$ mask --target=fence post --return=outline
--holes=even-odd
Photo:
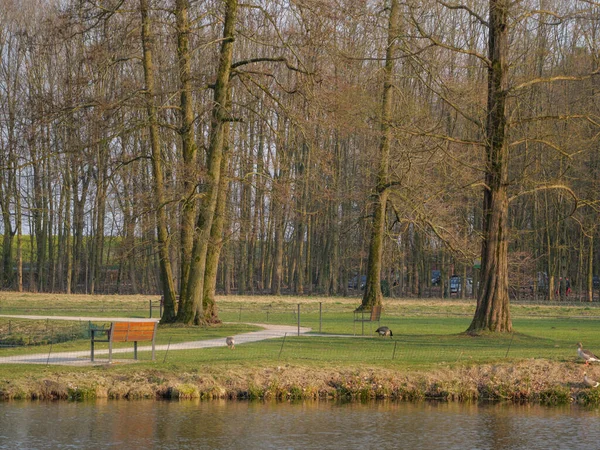
[[[163,363],[163,365],[166,361],[167,355],[169,351],[172,337],[170,337],[169,340],[167,348],[164,356]]]
[[[322,302],[319,302],[319,333],[323,332],[322,331]]]
[[[152,309],[153,309],[152,305],[152,301],[150,298],[149,303],[149,318],[152,318]]]
[[[46,365],[49,365],[50,358],[52,350],[53,340],[53,328],[52,328],[50,340],[50,346],[48,354],[47,359]]]
[[[297,306],[298,310],[297,318],[298,328],[298,336],[300,336],[300,304],[299,302]]]
[[[280,359],[283,348],[285,342],[286,336],[287,338],[287,333],[285,333],[284,336],[278,357],[278,359]]]
[[[48,353],[46,365],[49,365],[49,362],[52,350],[52,339],[51,341],[49,351]]]
[[[509,341],[509,345],[506,352],[505,358],[507,358],[513,341],[515,333],[513,331],[510,342]]]

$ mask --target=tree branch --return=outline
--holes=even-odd
[[[489,24],[487,21],[467,6],[463,5],[454,4],[450,4],[441,0],[437,0],[437,4],[438,3],[445,7],[449,9],[457,10],[461,10],[461,9],[466,11],[472,16],[477,19],[480,23],[487,27]]]
[[[539,116],[519,119],[514,121],[507,122],[507,126],[512,126],[516,124],[536,122],[536,121],[557,120],[555,121],[563,120],[582,119],[586,120],[595,126],[600,128],[600,123],[592,118],[591,116],[583,114],[574,114],[570,115],[569,114],[565,115],[553,115]]]
[[[242,60],[232,64],[231,69],[233,70],[241,66],[254,63],[261,62],[284,62],[287,68],[290,70],[309,75],[312,74],[292,65],[288,62],[287,58],[283,57],[276,57],[272,58],[266,57],[256,57],[258,58],[253,58]]]
[[[510,203],[514,200],[522,196],[538,192],[538,191],[555,190],[564,190],[572,197],[574,201],[574,205],[571,211],[568,215],[569,216],[573,215],[578,206],[579,201],[577,196],[573,190],[567,186],[563,185],[547,185],[545,186],[540,186],[533,189],[521,192],[514,195],[509,198],[508,201]]]
[[[517,91],[527,87],[542,83],[551,83],[557,81],[580,81],[588,79],[592,77],[592,75],[598,74],[598,71],[596,71],[591,74],[582,76],[564,76],[544,77],[536,78],[512,87],[508,89],[508,93],[509,92]]]
[[[571,155],[567,153],[556,145],[549,141],[541,139],[525,138],[509,143],[509,146],[512,147],[523,143],[534,142],[542,144],[546,146],[555,150],[563,156],[571,160]]]
[[[449,45],[444,43],[437,38],[426,32],[421,26],[418,20],[413,17],[411,12],[411,16],[413,24],[416,28],[419,33],[423,38],[427,39],[436,46],[459,53],[460,53],[476,57],[483,62],[489,67],[491,64],[490,60],[485,56],[475,51],[461,48]]]

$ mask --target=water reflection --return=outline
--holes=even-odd
[[[204,402],[130,401],[100,401],[84,403],[56,402],[52,403],[18,402],[0,403],[0,449],[96,449],[100,448],[211,449],[335,449],[343,448],[470,449],[539,449],[560,448],[598,449],[600,440],[599,411],[576,408],[545,408],[537,406],[491,405],[468,405],[437,403],[408,404],[391,402],[355,403],[322,402],[276,403],[216,401]]]

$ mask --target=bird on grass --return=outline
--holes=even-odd
[[[589,365],[590,362],[600,362],[600,358],[599,358],[590,351],[585,349],[583,349],[583,346],[581,342],[578,343],[578,348],[577,352],[579,357],[585,360],[585,365]]]
[[[234,337],[230,336],[226,338],[226,342],[227,346],[231,349],[234,349],[235,347],[235,342]]]
[[[385,326],[380,327],[374,332],[378,333],[381,336],[390,336],[391,339],[393,335],[391,328],[390,330],[389,327]]]
[[[600,383],[588,377],[586,372],[584,372],[584,384],[588,386],[588,387],[595,388],[599,386],[600,386]]]

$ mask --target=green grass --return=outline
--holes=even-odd
[[[255,343],[239,345],[232,351],[224,347],[209,349],[193,349],[157,351],[156,363],[209,364],[249,363],[256,366],[272,364],[301,364],[319,366],[379,365],[384,367],[425,369],[441,365],[446,366],[539,358],[561,361],[575,360],[575,342],[581,339],[593,344],[597,338],[597,322],[587,319],[527,319],[515,320],[516,333],[507,335],[484,335],[473,337],[462,334],[469,322],[464,318],[412,318],[398,319],[388,324],[396,330],[393,340],[372,335],[345,337],[287,335],[285,339],[273,339]],[[163,326],[159,328],[157,344],[165,344],[215,338],[254,330],[256,327],[240,324],[226,324],[215,328]],[[44,345],[1,350],[0,355],[5,356],[22,353],[66,352],[89,349],[89,339],[78,339],[53,345]],[[148,352],[140,352],[139,357],[143,362],[151,358]],[[118,355],[118,359],[132,359],[132,353]],[[132,348],[131,344],[119,344],[114,348],[127,347]],[[102,349],[108,345],[97,344],[96,349]]]
[[[353,311],[359,303],[358,299],[322,299],[259,297],[236,298],[225,297],[218,300],[220,317],[225,323],[219,326],[203,327],[159,326],[157,345],[216,338],[256,330],[249,323],[262,323],[296,325],[298,321],[298,302],[300,302],[300,324],[326,336],[293,336],[240,345],[233,352],[226,348],[157,351],[156,362],[149,362],[149,353],[140,352],[141,364],[180,364],[185,367],[201,364],[238,364],[259,367],[264,365],[297,364],[318,367],[382,366],[401,370],[405,368],[426,369],[434,367],[513,361],[528,359],[546,359],[559,362],[576,360],[576,343],[581,340],[587,348],[600,351],[600,337],[597,332],[600,321],[600,309],[596,305],[578,304],[551,306],[540,304],[512,305],[514,333],[502,335],[485,334],[475,337],[463,335],[471,320],[475,305],[473,301],[441,300],[390,300],[385,303],[381,323],[393,329],[394,339],[380,338],[374,332],[376,324],[364,323],[365,336],[361,336],[362,324],[353,322]],[[41,294],[17,294],[13,296],[3,293],[0,297],[0,314],[36,314],[108,317],[148,317],[148,296],[54,296],[50,298]],[[14,348],[0,348],[0,356],[28,353],[63,352],[89,349],[89,340],[85,334],[86,324],[58,321],[31,321],[10,319],[14,333],[18,325],[26,324],[47,330],[40,336],[48,336],[48,327],[53,327],[52,335],[62,325],[74,338],[66,342],[45,342],[41,337],[39,345]],[[0,337],[5,336],[9,319],[0,319]],[[29,331],[19,331],[24,336],[34,335]],[[132,353],[118,358],[132,358]],[[95,348],[103,349],[102,343]],[[348,335],[343,337],[326,335]]]

